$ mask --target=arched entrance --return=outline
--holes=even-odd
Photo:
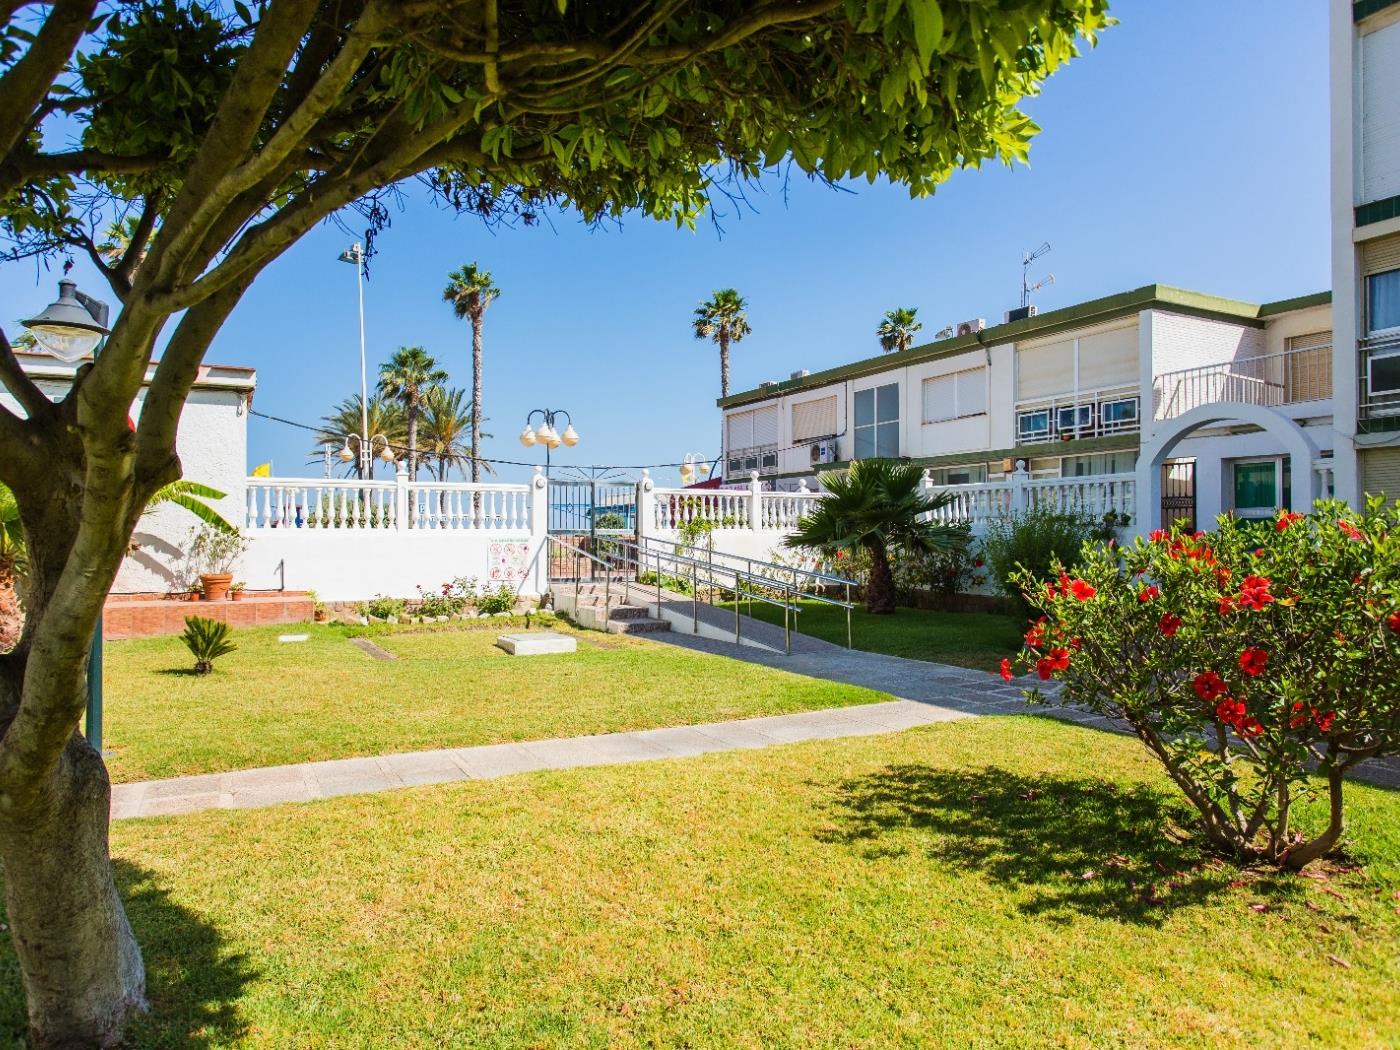
[[[1179,443],[1199,429],[1224,423],[1241,423],[1257,426],[1276,439],[1291,461],[1293,481],[1289,498],[1290,510],[1306,513],[1311,510],[1315,495],[1314,461],[1318,458],[1318,448],[1302,427],[1291,419],[1266,407],[1239,402],[1221,402],[1201,406],[1158,424],[1150,440],[1142,445],[1137,463],[1135,500],[1137,511],[1135,518],[1138,534],[1145,535],[1155,528],[1162,497],[1162,467]]]

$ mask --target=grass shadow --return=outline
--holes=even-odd
[[[1027,777],[993,766],[970,770],[951,770],[904,763],[844,783],[830,806],[831,826],[818,837],[860,849],[870,859],[904,855],[916,850],[935,860],[967,867],[1017,892],[1022,912],[1064,919],[1081,914],[1151,925],[1162,923],[1172,909],[1200,903],[1228,886],[1237,870],[1205,854],[1173,829],[1189,826],[1190,812],[1170,796],[1141,784],[1127,787],[1094,778],[1041,775]]]
[[[157,669],[154,673],[161,676],[176,677],[188,677],[193,678],[205,676],[191,668],[164,668],[162,669]]]
[[[132,1022],[123,1045],[137,1047],[204,1048],[234,1044],[247,1034],[247,1026],[238,1013],[238,1001],[247,984],[258,976],[244,955],[229,952],[219,929],[199,914],[174,901],[149,870],[116,858],[113,863],[116,881],[145,962],[150,1013]],[[22,1046],[26,1027],[25,1009],[17,961],[7,932],[0,943],[0,1031]]]

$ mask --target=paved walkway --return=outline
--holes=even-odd
[[[326,761],[117,785],[112,790],[113,819],[177,814],[217,808],[251,808],[429,784],[498,777],[521,772],[656,760],[822,739],[877,734],[978,715],[1036,712],[1095,728],[1123,732],[1123,727],[1088,712],[1062,708],[1027,708],[1017,683],[1008,684],[985,672],[846,649],[827,644],[795,646],[792,656],[676,633],[649,636],[654,640],[827,680],[868,687],[901,698],[888,702],[700,725]],[[1357,779],[1400,788],[1400,762],[1392,760],[1363,766]]]

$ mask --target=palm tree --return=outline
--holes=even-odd
[[[448,375],[421,346],[399,348],[380,369],[378,389],[382,396],[396,400],[403,406],[408,450],[408,472],[410,479],[416,479],[418,462],[418,424],[422,400],[425,394],[447,380]]]
[[[912,464],[886,459],[868,459],[854,462],[845,473],[828,473],[820,476],[825,493],[811,513],[800,519],[793,533],[783,541],[787,547],[817,549],[829,555],[864,548],[871,556],[871,571],[864,590],[865,609],[874,615],[895,613],[896,597],[890,558],[893,553],[951,551],[966,543],[968,532],[963,524],[933,523],[927,516],[947,505],[953,497],[946,493],[931,497],[922,490],[922,469]]]
[[[716,290],[708,301],[704,301],[695,309],[692,323],[695,339],[709,339],[718,344],[720,350],[721,396],[728,397],[730,384],[729,347],[731,342],[739,342],[752,332],[746,316],[747,303],[734,288]]]
[[[226,493],[198,482],[181,479],[165,485],[153,495],[143,513],[149,513],[166,504],[175,505],[189,512],[218,532],[230,535],[238,532],[236,527],[205,501],[225,499]]]
[[[922,328],[922,324],[916,320],[917,308],[897,308],[886,312],[877,330],[877,335],[881,347],[885,352],[903,351],[907,350],[913,345],[913,336]]]
[[[337,404],[322,420],[322,427],[316,434],[315,440],[318,446],[344,447],[348,435],[360,435],[362,423],[360,395],[356,394]],[[382,433],[392,446],[403,447],[406,442],[406,425],[402,404],[376,394],[371,396],[367,404],[368,432],[371,437]],[[370,460],[370,479],[363,479],[359,458],[357,454],[349,466],[352,475],[363,480],[373,479],[374,459]],[[358,452],[358,448],[352,444],[352,451]]]
[[[453,304],[454,313],[457,319],[469,319],[472,326],[472,391],[470,441],[471,453],[471,481],[480,482],[481,423],[483,419],[482,394],[483,330],[484,312],[501,291],[493,283],[491,273],[479,269],[476,263],[470,263],[450,273],[448,285],[443,290],[443,300]]]
[[[472,418],[469,409],[462,407],[466,392],[457,388],[449,389],[438,386],[432,388],[423,396],[420,432],[424,460],[432,471],[434,462],[437,481],[446,481],[450,470],[454,467],[461,468],[473,458],[469,440]]]

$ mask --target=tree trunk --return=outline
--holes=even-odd
[[[471,314],[472,332],[472,410],[470,439],[471,443],[471,482],[480,482],[481,423],[482,419],[483,319],[481,312]]]
[[[416,481],[417,463],[417,442],[419,406],[416,398],[411,398],[406,407],[407,440],[408,446],[408,473],[410,480]]]
[[[1329,792],[1329,825],[1322,834],[1286,853],[1282,860],[1286,867],[1295,871],[1300,870],[1313,861],[1324,856],[1337,845],[1344,830],[1343,787],[1344,771],[1335,765],[1327,768],[1327,776]]]
[[[721,371],[721,396],[726,399],[729,395],[730,379],[729,346],[729,336],[725,329],[721,328],[719,332],[720,359]]]
[[[870,574],[865,587],[865,605],[868,613],[880,615],[893,614],[896,608],[896,600],[894,583],[885,545],[880,542],[872,542],[866,546],[871,554],[871,563]]]
[[[143,962],[114,883],[108,851],[109,781],[101,760],[75,732],[38,800],[27,811],[0,819],[0,862],[3,866],[7,908],[27,1000],[30,1043],[40,1048],[116,1047],[129,1018],[147,1008]]]

